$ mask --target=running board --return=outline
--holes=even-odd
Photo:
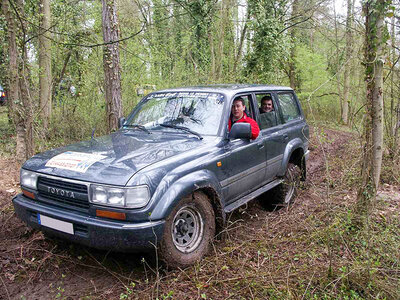
[[[243,205],[262,194],[263,193],[273,188],[283,182],[283,180],[281,179],[277,179],[265,185],[249,194],[230,204],[224,208],[224,212],[227,213],[231,212],[239,207]]]

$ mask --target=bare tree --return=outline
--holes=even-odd
[[[2,7],[3,13],[6,19],[7,26],[7,30],[9,65],[9,99],[12,118],[16,129],[16,159],[21,162],[33,155],[34,144],[33,143],[33,109],[28,87],[29,77],[27,58],[27,52],[25,40],[25,35],[26,31],[23,16],[23,7],[21,1],[14,2],[2,1]],[[14,20],[19,20],[18,27]],[[9,7],[9,3],[13,3],[13,7]],[[18,49],[17,40],[20,41]],[[16,14],[19,18],[14,18]]]
[[[363,9],[365,17],[365,54],[366,82],[367,86],[366,95],[366,114],[364,130],[364,140],[362,174],[362,183],[358,193],[357,209],[361,216],[365,215],[368,211],[375,197],[379,184],[381,169],[383,149],[383,76],[384,54],[384,18],[387,7],[387,1],[383,0],[368,0],[363,3]]]
[[[338,94],[341,111],[341,115],[343,115],[343,109],[344,105],[343,102],[343,94],[341,86],[340,66],[341,65],[340,61],[341,51],[339,44],[338,25],[337,15],[336,10],[336,5],[335,0],[333,0],[333,4],[334,22],[335,36],[336,56],[336,71],[337,69],[336,76],[337,90]]]
[[[118,120],[122,115],[121,79],[119,49],[119,26],[116,9],[116,0],[102,0],[102,20],[103,38],[105,45],[103,48],[103,64],[105,80],[105,85],[106,109],[108,128],[109,132],[118,128]]]
[[[299,86],[297,78],[295,62],[296,58],[296,46],[295,48],[297,33],[297,28],[298,27],[294,26],[290,28],[290,36],[292,41],[292,45],[290,51],[289,69],[288,72],[290,84],[291,89],[297,89]],[[292,10],[291,17],[293,21],[293,23],[296,23],[296,18],[298,18],[299,12],[299,5],[300,5],[298,0],[293,0],[292,5]]]
[[[234,60],[233,73],[236,74],[237,67],[242,57],[243,47],[245,39],[247,32],[248,27],[248,23],[250,19],[250,14],[247,8],[247,11],[243,26],[242,26],[240,35],[239,42]]]
[[[391,100],[390,111],[390,134],[392,135],[390,148],[391,154],[393,158],[397,157],[400,152],[400,142],[399,138],[400,120],[400,98],[395,96],[395,75],[397,75],[397,80],[399,77],[399,67],[395,65],[398,63],[398,59],[396,56],[396,36],[395,25],[396,19],[393,15],[391,25],[391,56],[392,68],[390,74],[390,96]],[[397,105],[396,102],[396,97],[397,99]]]
[[[344,84],[343,91],[342,114],[342,122],[347,125],[348,123],[348,118],[350,102],[350,81],[351,67],[350,60],[352,56],[353,46],[352,26],[353,24],[353,12],[354,0],[347,0],[347,7],[346,30],[346,38],[345,59],[346,63],[345,66],[343,78]]]
[[[40,109],[40,113],[42,120],[44,129],[47,130],[48,126],[48,122],[51,115],[52,101],[52,95],[51,91],[52,85],[51,54],[51,45],[50,20],[51,16],[50,7],[50,0],[41,0],[40,7],[40,17],[39,40],[39,79],[40,91],[39,95]]]

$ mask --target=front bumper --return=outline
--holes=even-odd
[[[164,220],[135,223],[128,222],[89,216],[79,212],[71,211],[42,204],[24,196],[22,193],[13,198],[13,203],[17,216],[31,227],[72,242],[96,248],[122,252],[132,252],[151,249],[161,240],[164,227]],[[38,218],[38,214],[60,221],[66,222],[73,225],[73,233],[71,234],[50,228],[39,224]]]

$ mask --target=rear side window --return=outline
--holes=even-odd
[[[284,122],[286,123],[290,121],[301,117],[299,109],[293,94],[291,93],[279,93],[278,95],[278,99],[281,109]]]

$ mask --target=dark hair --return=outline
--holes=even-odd
[[[234,99],[233,103],[236,101],[241,101],[243,106],[245,106],[245,102],[243,98],[242,97],[238,97]]]
[[[263,101],[272,101],[272,99],[271,95],[266,95],[261,99],[261,103],[262,105]]]

